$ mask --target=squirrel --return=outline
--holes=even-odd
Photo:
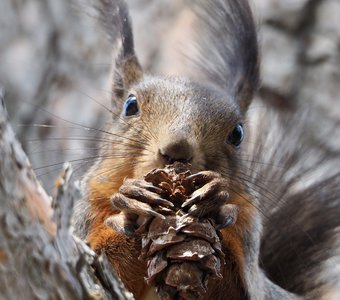
[[[177,161],[191,164],[191,172],[205,182],[195,195],[198,203],[192,214],[218,214],[219,202],[226,201],[238,207],[237,221],[231,226],[221,229],[223,250],[226,260],[222,274],[224,278],[209,283],[205,299],[330,299],[340,280],[340,272],[334,267],[331,272],[327,266],[339,258],[339,234],[336,230],[340,225],[340,194],[338,173],[320,178],[308,185],[296,185],[329,157],[321,154],[308,166],[301,166],[301,162],[314,154],[304,133],[303,116],[299,113],[268,112],[256,122],[247,124],[247,112],[260,83],[259,67],[260,63],[256,26],[248,0],[199,0],[190,4],[201,23],[202,39],[197,45],[197,57],[191,59],[193,76],[153,76],[144,73],[135,52],[131,23],[126,3],[122,0],[101,0],[103,23],[112,41],[121,43],[115,62],[112,87],[112,123],[106,134],[107,141],[102,146],[100,156],[84,177],[84,198],[76,204],[74,219],[75,234],[87,241],[97,253],[105,252],[110,262],[125,286],[138,299],[158,299],[145,282],[146,263],[138,259],[142,241],[127,228],[115,230],[106,225],[106,219],[123,211],[136,220],[135,216],[158,216],[149,204],[164,202],[143,179],[143,175],[155,168],[160,168]],[[247,132],[253,125],[252,138],[257,144],[251,143]],[[274,162],[281,162],[277,168]]]

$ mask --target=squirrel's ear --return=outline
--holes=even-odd
[[[122,99],[127,96],[126,94],[128,89],[134,84],[141,80],[143,73],[140,65],[136,56],[135,55],[131,55],[127,57],[122,52],[117,59],[113,77],[113,87],[112,85],[113,93],[113,97],[112,104],[115,105],[117,100]]]
[[[259,58],[256,27],[248,0],[219,0],[215,1],[198,0],[190,2],[190,6],[196,16],[195,21],[195,50],[187,63],[189,75],[198,80],[212,83],[228,93],[238,104],[242,112],[246,112],[254,93],[258,89],[259,81]]]
[[[117,101],[121,100],[128,95],[126,95],[128,89],[134,84],[141,80],[143,74],[142,69],[135,54],[133,36],[130,18],[125,0],[100,0],[101,5],[100,8],[100,14],[102,18],[102,22],[111,41],[114,43],[118,41],[120,45],[119,54],[115,61],[115,65],[113,77],[113,84],[112,89],[113,93],[112,98],[113,98],[112,102],[113,106],[117,106]]]

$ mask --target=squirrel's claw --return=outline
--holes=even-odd
[[[200,199],[202,201],[200,201],[195,204],[191,206],[188,212],[190,216],[197,217],[201,217],[211,215],[215,215],[215,213],[219,212],[220,207],[227,202],[229,198],[229,194],[227,192],[223,191],[219,191],[218,193],[212,194],[208,197],[204,197]]]
[[[193,182],[196,186],[202,186],[212,181],[212,180],[222,178],[222,177],[219,173],[211,171],[202,171],[195,174],[186,177],[185,181],[189,181]]]
[[[114,207],[115,208],[124,212],[128,213],[132,213],[141,216],[152,216],[164,219],[165,217],[152,209],[150,205],[146,203],[141,202],[137,200],[129,198],[124,195],[120,193],[115,193],[111,198],[112,203]]]
[[[120,191],[126,187],[137,187],[142,188],[147,190],[158,194],[162,194],[163,192],[164,191],[160,188],[155,186],[144,180],[138,179],[132,179],[129,178],[125,179],[123,184],[120,189]]]
[[[191,198],[187,199],[182,205],[182,207],[185,207],[190,206],[199,202],[206,201],[210,201],[211,198],[215,198],[219,193],[221,191],[225,190],[225,183],[223,179],[217,178],[219,179],[214,179],[210,182],[206,184],[202,187],[198,189],[192,194]],[[224,200],[226,201],[229,197],[228,193],[224,192]]]
[[[225,204],[220,207],[218,215],[215,217],[216,229],[221,229],[234,225],[237,219],[239,211],[239,207],[237,205],[231,204]]]
[[[124,183],[119,189],[119,193],[125,196],[153,206],[159,206],[159,205],[167,207],[174,207],[173,203],[160,197],[159,194],[161,194],[163,190],[155,186],[151,185],[147,182],[143,180],[126,179]]]
[[[196,210],[196,208],[200,207],[204,208],[206,206],[207,208],[212,205],[216,206],[217,210],[219,205],[226,203],[229,198],[229,194],[227,192],[229,185],[227,179],[223,178],[219,173],[211,171],[203,171],[196,174],[191,175],[186,178],[186,180],[190,180],[195,186],[200,187],[194,191],[190,198],[185,201],[182,205],[182,207],[190,207],[189,212],[192,212]]]
[[[111,197],[111,201],[114,208],[119,210],[122,212],[108,218],[105,223],[115,230],[128,235],[133,235],[138,216],[145,217],[155,217],[165,219],[163,215],[152,208],[153,206],[174,207],[171,202],[160,197],[163,191],[162,189],[158,188],[143,180],[133,179],[126,179],[118,192]]]
[[[226,204],[229,199],[229,195],[227,191],[230,183],[218,173],[211,171],[203,171],[189,176],[185,180],[190,180],[194,185],[200,187],[182,204],[182,208],[189,207],[188,214],[194,217],[213,216],[217,223],[221,224],[221,228],[232,224],[236,219],[235,210],[230,207]]]

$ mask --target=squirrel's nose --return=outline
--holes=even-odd
[[[189,143],[185,140],[184,139],[179,141],[171,143],[159,149],[159,154],[165,165],[166,164],[171,164],[177,161],[178,162],[189,163],[192,161],[193,157],[193,150]]]

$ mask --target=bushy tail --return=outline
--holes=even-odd
[[[248,148],[243,157],[247,166],[244,173],[250,186],[257,196],[256,206],[262,216],[264,228],[261,245],[261,258],[262,266],[272,280],[283,288],[295,293],[308,296],[312,299],[321,299],[320,294],[340,282],[340,269],[336,264],[340,256],[340,157],[339,151],[330,151],[313,129],[315,120],[322,119],[321,113],[313,108],[302,107],[293,113],[274,112],[267,109],[260,108],[255,104],[253,108],[257,113],[256,120],[252,119],[253,134],[248,144]],[[327,263],[331,262],[333,272],[325,270]],[[326,136],[332,136],[332,129],[322,132]]]

